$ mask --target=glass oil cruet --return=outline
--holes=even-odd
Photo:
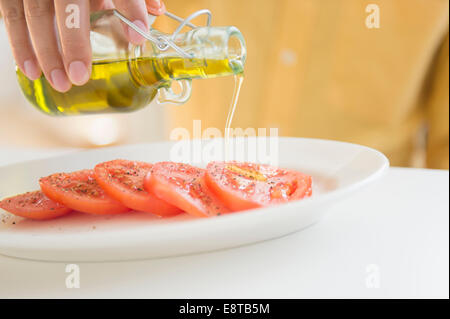
[[[17,68],[17,75],[20,86],[25,96],[36,108],[49,115],[67,115],[124,112],[134,111],[144,107],[155,99],[159,103],[168,103],[183,104],[189,99],[191,92],[191,79],[197,79],[242,74],[246,56],[245,40],[239,30],[234,27],[211,27],[211,13],[207,10],[197,11],[184,20],[170,13],[165,14],[181,23],[172,34],[166,34],[152,28],[148,33],[141,30],[115,9],[92,13],[90,18],[91,26],[90,38],[93,56],[92,73],[90,80],[83,86],[73,86],[68,92],[62,93],[53,89],[44,76],[34,81],[30,80]],[[134,29],[147,40],[141,45],[131,45],[126,38],[124,24]],[[189,22],[200,15],[207,15],[207,26],[198,27]],[[173,81],[180,85],[180,93],[176,94],[172,89]],[[192,29],[184,34],[180,32],[186,25]]]

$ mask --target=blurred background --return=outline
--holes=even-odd
[[[449,50],[449,0],[386,0],[382,1],[344,0],[165,0],[168,10],[180,16],[187,16],[198,9],[207,8],[213,12],[213,25],[233,25],[238,27],[246,38],[248,55],[243,86],[233,125],[242,128],[278,127],[280,136],[314,137],[352,142],[370,146],[384,152],[395,166],[448,168],[449,130]],[[233,77],[193,81],[193,94],[189,102],[182,106],[159,106],[154,103],[142,110],[129,114],[84,116],[60,118],[50,117],[39,112],[26,102],[15,79],[15,68],[2,20],[0,22],[0,147],[53,149],[58,148],[89,148],[129,143],[149,142],[168,139],[170,130],[176,127],[191,129],[193,119],[201,119],[203,128],[210,127],[224,128],[234,85]],[[375,3],[380,9],[380,28],[368,28],[366,6]],[[171,31],[175,26],[165,17],[160,17],[153,26],[163,31]]]

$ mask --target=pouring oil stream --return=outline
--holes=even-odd
[[[234,77],[235,83],[233,95],[229,109],[225,126],[225,137],[224,141],[225,153],[225,160],[228,160],[228,157],[230,153],[229,147],[230,149],[231,135],[231,127],[235,112],[236,108],[239,98],[240,92],[244,78],[243,73],[239,73],[241,74],[236,74]]]

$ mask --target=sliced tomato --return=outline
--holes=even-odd
[[[53,200],[77,211],[93,214],[116,214],[125,212],[131,210],[106,194],[95,180],[93,170],[83,170],[71,173],[60,173],[51,175],[40,179],[39,182],[42,190],[46,196]]]
[[[45,196],[43,192],[39,191],[35,191],[33,192],[29,192],[2,200],[0,203],[0,208],[1,208],[15,215],[30,219],[41,220],[46,220],[56,218],[68,213],[73,210],[52,200]]]
[[[235,162],[212,162],[208,164],[205,179],[208,186],[220,199],[228,208],[234,211],[239,210],[250,209],[304,198],[312,195],[312,181],[311,177],[296,171],[279,168],[267,165],[248,163]]]
[[[96,179],[98,183],[107,194],[133,210],[152,213],[163,217],[178,214],[182,212],[180,209],[166,202],[147,192],[144,188],[144,178],[150,172],[153,165],[148,163],[142,162],[123,160],[115,160],[107,162],[101,163],[96,166],[94,170]]]
[[[168,162],[161,162],[154,165],[151,173],[146,176],[144,183],[145,189],[150,193],[154,194],[159,198],[169,203],[194,216],[203,217],[216,216],[230,212],[220,201],[207,187],[205,183],[205,170],[187,164]]]

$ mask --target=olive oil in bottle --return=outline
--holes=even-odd
[[[149,29],[143,43],[136,46],[129,41],[124,22],[131,23],[118,10],[111,9],[90,13],[90,45],[92,52],[92,73],[88,82],[81,86],[73,85],[69,91],[62,93],[54,90],[44,76],[34,81],[30,80],[17,68],[17,76],[19,84],[26,98],[38,109],[48,115],[71,115],[135,111],[146,106],[155,99],[161,103],[171,103],[182,104],[187,101],[191,93],[190,80],[242,74],[246,58],[246,48],[244,38],[239,30],[232,26],[216,26],[196,27],[184,33],[177,29],[171,34],[163,33],[153,28]],[[182,93],[177,94],[171,89],[172,81],[178,81]]]
[[[62,93],[54,90],[44,76],[34,81],[30,80],[17,68],[17,75],[19,84],[26,98],[39,110],[50,115],[69,115],[120,112],[130,112],[146,106],[154,99],[159,89],[165,87],[170,87],[173,80],[179,80],[216,77],[239,74],[243,73],[243,65],[238,61],[193,58],[189,59],[178,57],[143,57],[131,59],[95,61],[92,66],[92,73],[89,81],[84,86],[73,86],[68,92]]]

